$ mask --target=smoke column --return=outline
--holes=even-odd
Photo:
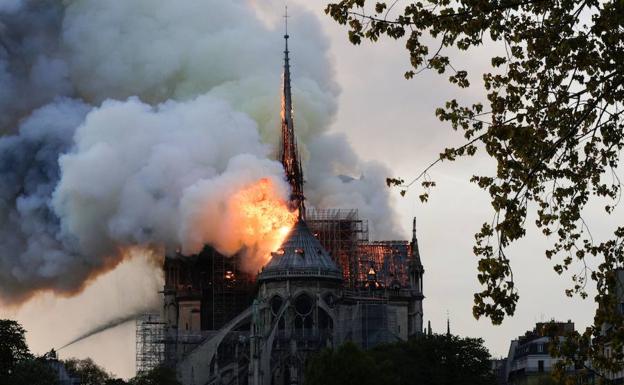
[[[240,221],[230,199],[260,180],[271,182],[262,199],[279,203],[289,196],[281,165],[274,160],[279,127],[279,92],[282,49],[281,26],[267,26],[248,1],[192,0],[112,0],[13,0],[0,2],[0,241],[0,300],[17,305],[42,290],[70,295],[79,291],[96,275],[117,266],[131,246],[194,253],[206,242],[229,254],[241,247],[257,248],[263,233],[249,239],[242,235],[232,237]],[[293,87],[297,133],[304,152],[307,181],[305,188],[311,206],[357,208],[369,219],[375,236],[398,236],[395,218],[383,180],[390,173],[379,164],[360,162],[344,138],[326,133],[337,109],[338,86],[334,82],[326,42],[314,18],[295,8],[292,23]]]

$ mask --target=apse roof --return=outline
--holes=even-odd
[[[277,251],[272,253],[272,258],[264,267],[258,276],[260,281],[289,279],[298,278],[305,279],[342,280],[342,273],[340,269],[310,230],[304,220],[299,219],[284,241],[282,245]]]

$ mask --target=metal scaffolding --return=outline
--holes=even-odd
[[[313,233],[342,269],[345,283],[348,287],[352,287],[356,285],[356,278],[360,275],[357,255],[359,246],[368,242],[368,221],[358,217],[358,211],[355,209],[313,209],[308,211],[306,222]]]
[[[207,275],[212,275],[211,281],[207,283],[208,290],[204,290],[204,298],[202,305],[204,312],[210,314],[209,322],[204,324],[202,328],[205,330],[218,330],[243,311],[251,304],[254,294],[254,277],[240,269],[241,259],[245,257],[243,252],[231,257],[227,257],[211,249],[210,261],[211,266]]]
[[[215,330],[219,329],[251,304],[254,294],[254,276],[242,270],[240,260],[245,257],[243,252],[228,258],[211,247],[207,246],[198,254],[191,256],[176,255],[165,259],[165,288],[175,293],[177,301],[199,301],[201,316],[201,330]]]
[[[145,314],[136,320],[136,372],[139,373],[148,371],[153,369],[160,365],[164,360],[165,356],[165,325],[161,320],[159,314],[149,313],[151,314]]]
[[[358,217],[358,211],[354,209],[328,209],[322,210],[315,209],[307,211],[307,224],[317,238],[343,270],[343,274],[346,286],[352,288],[366,286],[372,279],[386,288],[397,283],[404,286],[408,283],[407,261],[410,251],[410,244],[406,241],[369,241],[368,222]],[[374,277],[369,273],[374,272]]]

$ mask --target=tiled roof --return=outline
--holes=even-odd
[[[304,220],[299,220],[295,225],[283,243],[280,249],[272,254],[272,258],[263,269],[260,273],[259,278],[260,281],[300,278],[306,279],[310,278],[326,280],[342,280],[342,272],[318,240],[311,232],[306,224]]]

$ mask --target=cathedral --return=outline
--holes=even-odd
[[[246,273],[239,268],[241,256],[225,257],[207,245],[199,255],[174,255],[166,258],[164,267],[165,277],[162,312],[157,318],[144,320],[137,328],[137,367],[140,372],[161,364],[175,369],[178,378],[184,385],[233,384],[266,385],[302,385],[306,359],[313,353],[325,348],[333,348],[350,341],[366,349],[379,344],[404,340],[423,331],[423,267],[420,257],[414,219],[412,240],[368,241],[367,220],[358,217],[357,210],[341,209],[306,210],[303,173],[294,129],[288,42],[289,36],[286,32],[284,55],[280,160],[285,170],[285,178],[291,186],[290,206],[298,211],[298,220],[280,247],[272,253],[270,260],[257,275]]]

